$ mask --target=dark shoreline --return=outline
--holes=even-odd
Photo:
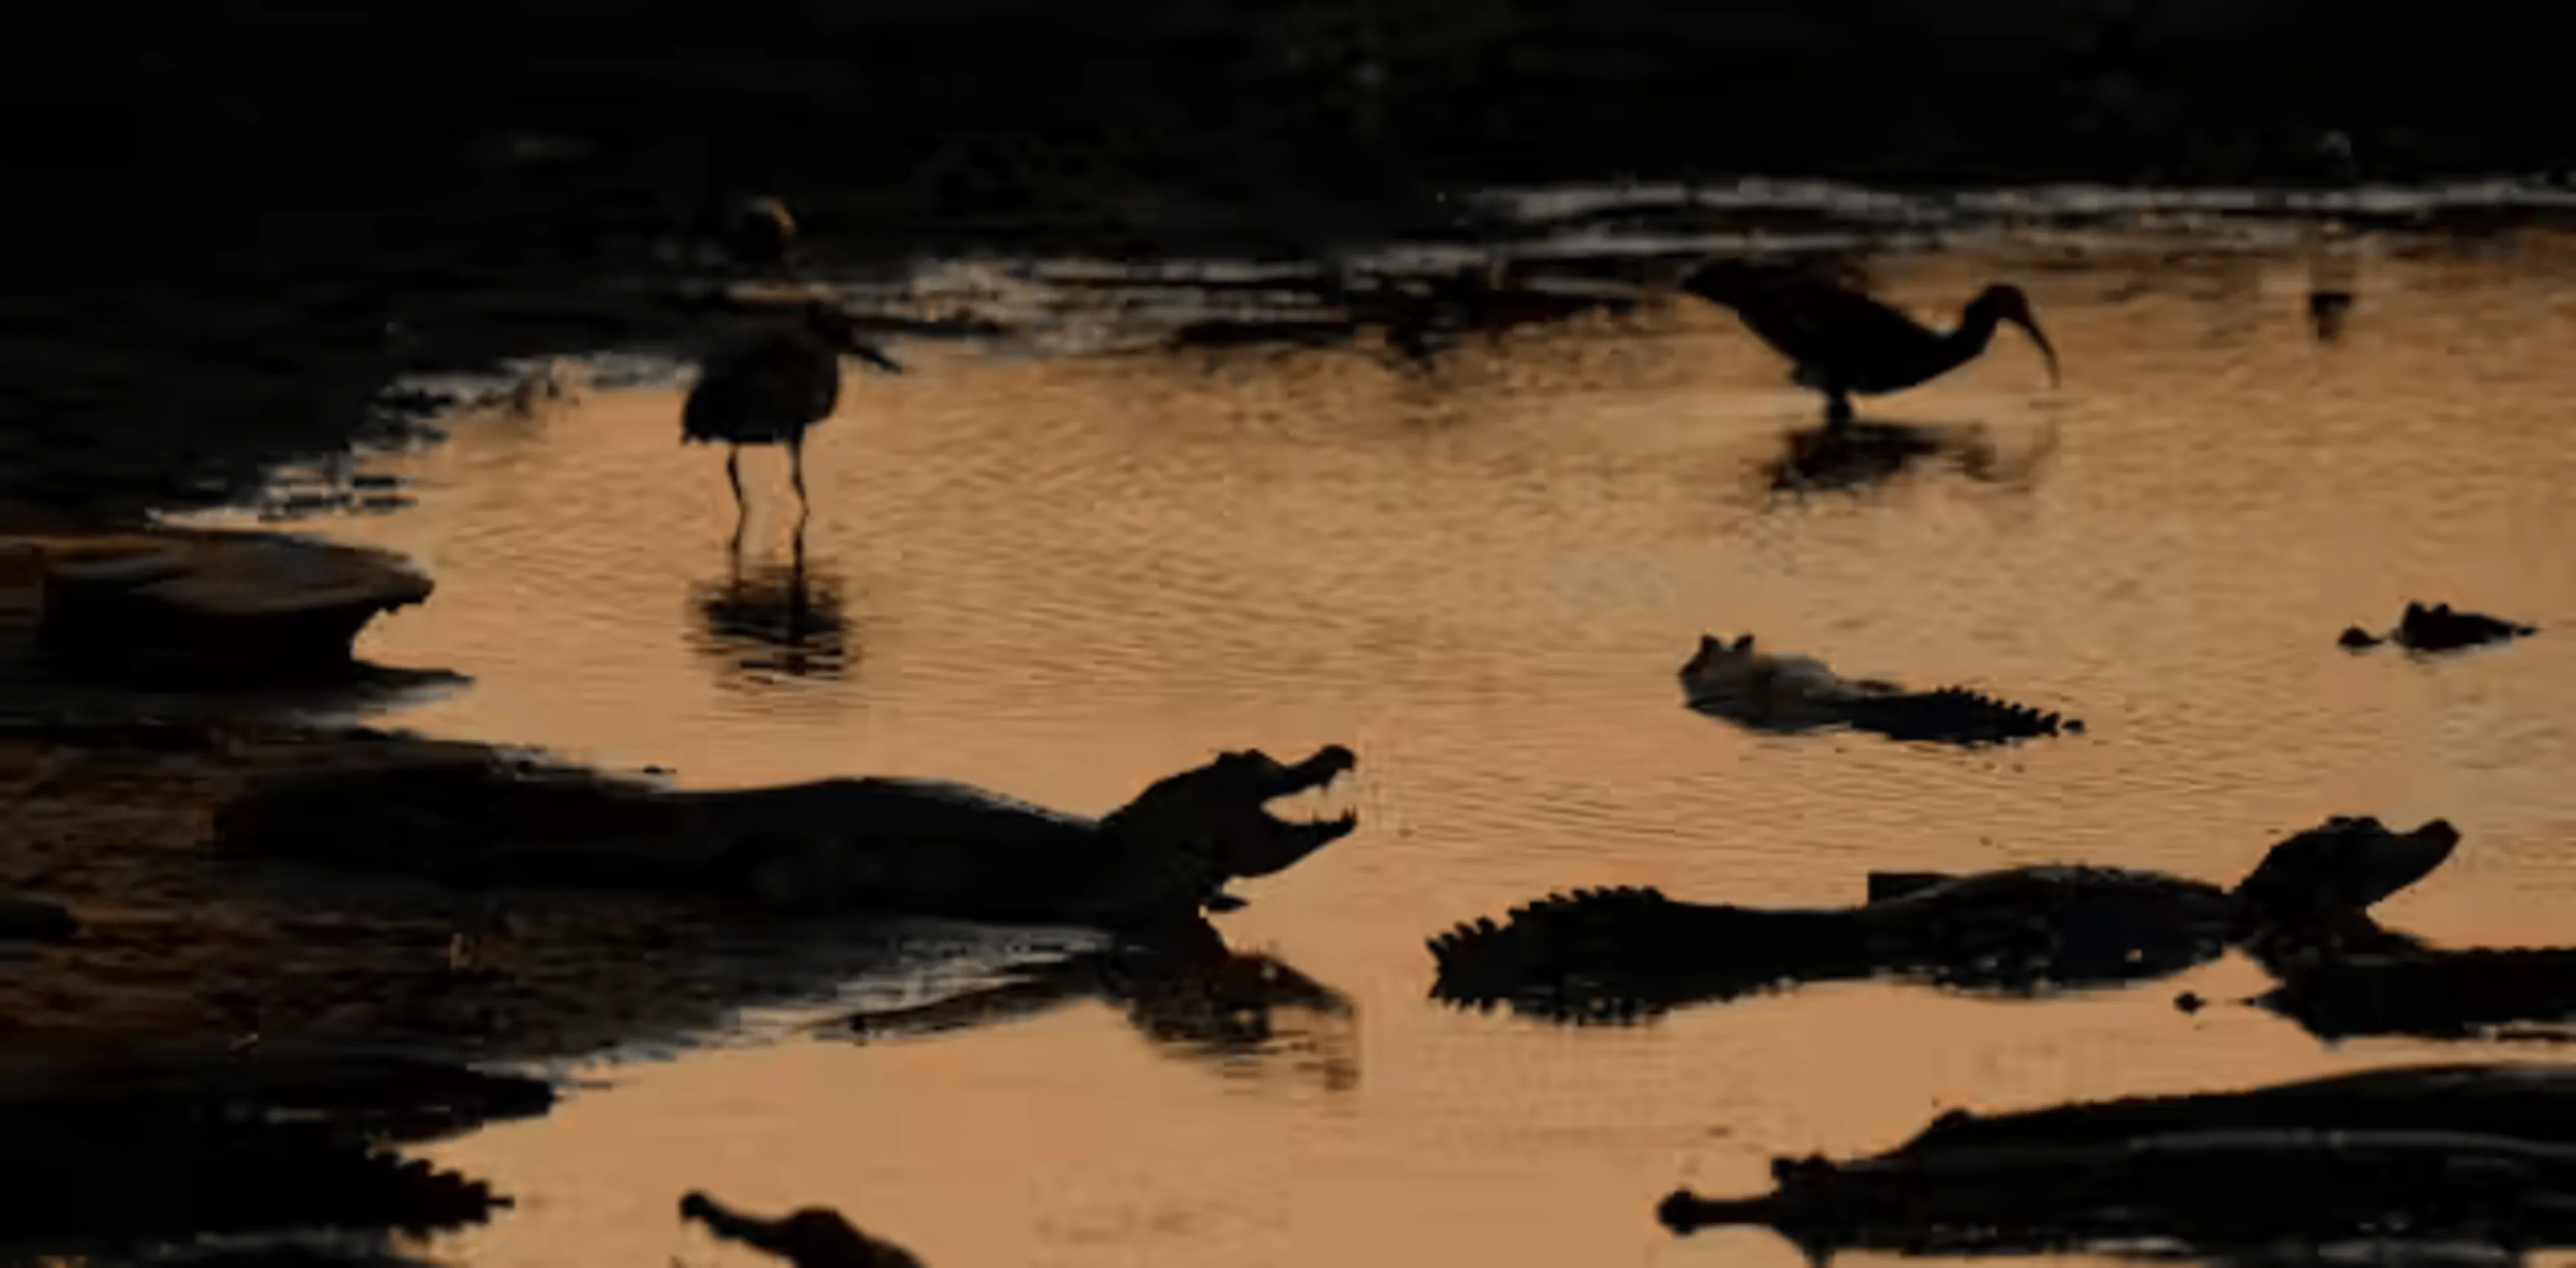
[[[239,499],[265,459],[341,449],[361,425],[359,403],[398,369],[630,340],[674,321],[598,288],[638,272],[638,243],[688,228],[740,193],[780,194],[843,268],[992,248],[1136,259],[1187,252],[1309,259],[1338,245],[1459,232],[1438,191],[1508,184],[1789,176],[1904,190],[2049,184],[2300,187],[2576,169],[2576,134],[2561,126],[2551,49],[2455,5],[2438,24],[2370,24],[2323,0],[2137,5],[2111,0],[1997,0],[1972,12],[1857,0],[1822,5],[1776,0],[1684,11],[1639,0],[1130,1],[1069,9],[1020,0],[852,5],[762,0],[718,6],[397,2],[358,10],[259,0],[214,11],[148,4],[49,11],[26,33],[0,104],[22,126],[0,143],[0,173],[21,195],[0,213],[0,498],[110,516]],[[385,323],[421,308],[467,310],[395,347]],[[2326,131],[2348,134],[2360,167],[2341,173],[2317,149]]]

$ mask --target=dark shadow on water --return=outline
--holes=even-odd
[[[2366,955],[2319,957],[2276,969],[2277,986],[2251,1001],[2327,1041],[2366,1036],[2399,1036],[2435,1040],[2479,1039],[2554,1042],[2576,1041],[2576,947],[2447,949],[2399,944]]]
[[[754,690],[797,679],[842,679],[855,661],[840,581],[831,572],[810,566],[800,526],[786,564],[766,563],[746,569],[738,549],[732,553],[726,578],[693,586],[691,606],[696,622],[693,645],[716,666],[719,679],[728,686]]]
[[[56,655],[39,661],[34,682],[0,681],[0,712],[18,709],[34,714],[64,711],[111,711],[169,717],[220,716],[249,719],[353,719],[405,709],[454,695],[473,685],[471,677],[446,669],[398,667],[353,660],[291,675],[265,674],[254,680],[240,680],[208,668],[128,659],[113,663]]]
[[[459,1228],[483,1222],[510,1202],[481,1181],[397,1156],[393,1146],[445,1138],[492,1121],[530,1118],[550,1111],[556,1093],[542,1081],[405,1058],[323,1050],[273,1052],[196,1042],[144,1046],[21,1040],[0,1057],[0,1183],[11,1197],[0,1205],[0,1264],[68,1254],[161,1262],[252,1264],[386,1263],[378,1233]],[[167,1258],[156,1254],[208,1234],[267,1237],[332,1228],[357,1240],[337,1250],[269,1246]]]
[[[1082,999],[1098,1000],[1124,1010],[1129,1024],[1159,1049],[1175,1056],[1211,1063],[1225,1073],[1259,1077],[1288,1072],[1312,1077],[1330,1091],[1356,1087],[1358,1074],[1353,1004],[1341,992],[1306,977],[1270,955],[1232,950],[1211,923],[1197,919],[1166,932],[1049,962],[1012,967],[1000,983],[927,1005],[851,1016],[841,1027],[859,1039],[928,1035],[1035,1016]]]
[[[228,1268],[436,1268],[435,1262],[397,1252],[387,1234],[373,1233],[363,1235],[317,1234],[276,1237],[210,1239],[201,1244],[126,1258],[85,1256],[84,1268]],[[0,1258],[0,1263],[17,1268],[13,1262]]]
[[[2353,304],[2353,297],[2349,291],[2321,289],[2311,291],[2308,297],[2308,315],[2317,340],[2322,343],[2332,343],[2340,340]]]
[[[2006,455],[1984,423],[1914,424],[1856,420],[1842,430],[1820,426],[1786,432],[1784,448],[1763,470],[1773,493],[1795,495],[1830,492],[1855,492],[1887,482],[1910,469],[1945,459],[1972,479],[1986,483],[2023,483],[2033,477],[2058,444],[2053,425],[2026,454]]]

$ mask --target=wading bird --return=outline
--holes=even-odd
[[[1985,350],[1999,322],[2011,322],[2025,329],[2047,360],[2052,386],[2058,382],[2057,359],[2020,289],[2007,283],[1989,286],[1966,305],[1958,327],[1946,333],[1932,330],[1877,300],[1791,266],[1728,260],[1713,262],[1684,279],[1682,290],[1730,309],[1760,338],[1796,363],[1795,382],[1826,394],[1828,430],[1844,429],[1852,420],[1851,394],[1879,395],[1920,385],[1975,358]]]
[[[737,538],[745,505],[738,464],[743,445],[784,444],[790,457],[791,477],[802,510],[810,512],[801,465],[801,449],[806,429],[830,416],[837,404],[841,383],[840,357],[845,351],[888,373],[901,373],[903,367],[866,340],[848,314],[829,300],[809,300],[798,325],[762,333],[708,358],[683,407],[682,442],[725,442],[732,448],[725,465],[738,507]]]

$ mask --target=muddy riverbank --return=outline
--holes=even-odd
[[[211,815],[259,774],[291,770],[506,760],[477,745],[432,742],[360,729],[224,723],[130,721],[0,725],[0,798],[9,806],[10,846],[0,857],[0,892],[36,896],[67,908],[81,924],[76,936],[30,949],[0,972],[0,1012],[16,1041],[83,1036],[197,1036],[285,1045],[386,1045],[462,1059],[580,1057],[623,1043],[671,1042],[718,1027],[746,1004],[794,999],[884,960],[889,948],[798,929],[766,942],[704,912],[610,896],[537,896],[321,881],[218,854],[208,843]]]

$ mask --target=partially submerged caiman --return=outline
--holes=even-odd
[[[2409,601],[2397,626],[2381,636],[2356,626],[2349,627],[2338,637],[2340,646],[2359,653],[2390,642],[2416,655],[2442,654],[2527,637],[2538,632],[2536,627],[2475,612],[2453,610],[2447,603],[2430,605]]]
[[[2366,818],[2337,818],[2279,842],[2234,889],[2152,872],[2085,866],[2033,866],[1958,877],[1926,873],[1873,873],[1866,905],[1839,909],[1764,909],[1675,901],[1652,889],[1604,889],[1558,895],[1515,909],[1499,924],[1487,919],[1459,926],[1428,943],[1438,965],[1434,997],[1469,1006],[1508,1003],[1520,1012],[1574,1022],[1629,1020],[1695,1002],[1727,999],[1795,983],[1891,977],[1962,989],[2012,993],[2118,984],[2171,975],[2239,945],[2269,964],[2392,939],[2366,918],[2367,908],[2440,867],[2456,847],[2458,831],[2441,819],[2402,833]]]
[[[580,771],[516,766],[498,759],[297,773],[256,787],[217,815],[215,838],[235,850],[455,884],[643,891],[751,903],[786,911],[927,916],[996,923],[1076,924],[1115,929],[1160,925],[1238,904],[1226,884],[1283,870],[1357,827],[1354,814],[1312,822],[1284,822],[1264,807],[1274,799],[1325,786],[1356,764],[1351,750],[1332,744],[1291,766],[1256,750],[1231,752],[1152,784],[1123,807],[1096,819],[1059,812],[956,783],[890,778],[832,779],[786,786],[716,791],[675,791]]]
[[[1988,1116],[1952,1110],[1889,1154],[1841,1163],[1818,1157],[1774,1160],[1772,1194],[1716,1201],[1678,1190],[1659,1204],[1659,1220],[1679,1234],[1712,1225],[1765,1225],[1793,1240],[1817,1263],[1848,1249],[1945,1256],[2117,1252],[2234,1261],[2331,1263],[2345,1252],[2369,1252],[2372,1262],[2515,1262],[2531,1251],[2576,1246],[2576,1070],[2503,1065],[2385,1069],[2241,1092],[2129,1099]]]
[[[1960,687],[1915,692],[1885,681],[1842,678],[1816,659],[1756,652],[1752,634],[1728,642],[1706,634],[1679,674],[1690,709],[1760,731],[1790,735],[1840,727],[1873,732],[1891,739],[1976,746],[2084,730],[2082,721],[1997,699]]]

